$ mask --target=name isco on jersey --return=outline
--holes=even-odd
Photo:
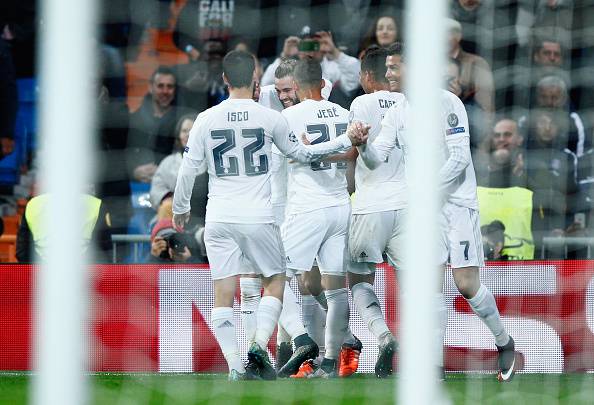
[[[249,117],[248,111],[241,111],[237,112],[228,112],[227,114],[227,118],[228,122],[239,122],[246,121],[250,118]]]

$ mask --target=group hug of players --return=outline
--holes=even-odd
[[[327,378],[348,376],[356,371],[362,344],[350,331],[348,291],[350,287],[356,309],[378,341],[379,353],[374,372],[378,378],[390,377],[397,343],[386,323],[373,287],[376,264],[382,263],[384,253],[393,266],[400,269],[408,198],[405,174],[409,141],[406,129],[410,106],[401,91],[406,74],[400,43],[385,49],[371,48],[362,56],[360,79],[365,94],[354,99],[349,111],[327,100],[330,86],[322,77],[321,65],[314,60],[283,60],[275,72],[275,85],[261,88],[258,103],[253,100],[254,60],[251,54],[232,50],[223,60],[223,78],[229,89],[230,98],[198,115],[190,133],[174,195],[174,225],[181,230],[190,216],[190,198],[195,176],[205,169],[209,175],[209,192],[204,237],[214,285],[215,301],[211,317],[212,329],[229,366],[229,380],[290,378]],[[492,293],[480,282],[478,269],[483,263],[475,175],[470,152],[468,121],[464,105],[453,93],[442,90],[443,135],[440,139],[439,186],[444,196],[440,214],[439,262],[435,266],[442,269],[449,259],[456,286],[475,313],[492,332],[498,352],[499,381],[508,381],[514,376],[514,341],[504,328]],[[438,367],[443,371],[443,342],[447,321],[447,310],[442,291],[430,291],[419,300],[430,300],[439,315],[436,344],[440,351]],[[247,365],[241,361],[233,312],[236,278],[240,276],[242,322],[249,344]],[[356,161],[354,198],[348,195],[345,171],[347,160]],[[276,369],[272,365],[265,347],[278,323]],[[301,307],[288,282],[296,276],[302,297]]]

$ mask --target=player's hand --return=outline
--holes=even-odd
[[[351,141],[353,146],[358,146],[363,144],[367,142],[370,126],[362,123],[358,121],[354,121],[356,122],[351,123],[347,129],[347,135]]]
[[[285,39],[282,54],[281,52],[281,57],[285,57],[286,58],[290,57],[295,56],[299,53],[298,48],[300,41],[299,37],[293,36],[289,36],[289,37]]]
[[[331,32],[325,31],[316,32],[316,36],[320,44],[320,51],[322,52],[331,60],[338,58],[340,54],[340,50],[335,46]]]
[[[302,133],[301,136],[302,143],[305,145],[311,145],[310,141],[308,140],[307,135],[306,133]]]
[[[517,157],[516,161],[513,168],[512,169],[512,174],[515,176],[520,176],[523,174],[524,170],[524,164],[523,155],[520,153]]]
[[[160,257],[161,253],[167,249],[168,247],[167,241],[166,241],[161,237],[157,236],[153,241],[151,244],[151,255],[155,257]]]
[[[190,216],[190,211],[186,212],[188,213],[180,214],[173,214],[172,223],[173,226],[176,231],[181,232],[184,230],[185,224],[189,222]]]

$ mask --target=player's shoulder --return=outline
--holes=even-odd
[[[442,101],[444,108],[448,111],[454,111],[465,110],[464,105],[460,98],[453,93],[447,90],[442,89]]]
[[[392,103],[386,112],[386,116],[391,115],[398,115],[404,112],[408,105],[408,101],[404,94],[396,92],[389,92],[389,96]]]
[[[386,92],[388,93],[390,98],[396,102],[399,103],[403,103],[406,101],[406,97],[402,93],[398,92]]]

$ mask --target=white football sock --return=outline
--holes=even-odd
[[[325,358],[337,360],[337,359],[348,328],[349,309],[348,302],[348,292],[347,288],[342,288],[338,289],[325,291],[328,307],[325,340],[325,347],[326,349]]]
[[[312,295],[322,308],[322,309],[327,310],[328,308],[327,299],[324,292],[322,292],[322,293],[316,296]]]
[[[298,300],[288,282],[286,282],[284,292],[282,311],[279,320],[280,325],[284,328],[291,338],[293,338],[307,333],[300,318],[300,310]]]
[[[255,335],[255,341],[259,344],[262,349],[266,350],[267,345],[270,338],[279,319],[282,308],[282,302],[274,296],[263,296],[260,302],[257,313],[257,327]]]
[[[277,337],[276,342],[277,340],[277,346],[281,344],[282,343],[290,343],[291,341],[291,337],[285,330],[279,322],[277,325]]]
[[[353,286],[351,290],[355,307],[361,317],[367,324],[370,331],[378,340],[386,334],[390,332],[382,313],[380,304],[371,284],[366,282],[361,282]]]
[[[437,314],[437,321],[436,342],[437,352],[438,366],[444,366],[444,339],[447,325],[448,317],[447,308],[445,300],[443,293],[438,293],[435,297],[436,302],[435,302]]]
[[[319,348],[321,353],[325,352],[325,337],[326,315],[326,311],[323,310],[313,295],[302,295],[302,314],[303,324],[309,336],[315,341]]]
[[[261,296],[262,283],[260,278],[240,278],[240,290],[241,298],[240,311],[242,323],[247,341],[250,342],[254,341],[257,322],[256,317],[258,307],[260,302]]]
[[[228,364],[229,370],[235,369],[237,371],[241,373],[245,373],[245,369],[240,357],[236,335],[236,329],[233,317],[233,308],[229,307],[218,307],[212,309],[211,321],[216,339]]]
[[[323,309],[316,301],[316,305],[314,306],[313,327],[312,327],[314,335],[312,336],[310,333],[310,337],[318,344],[319,350],[319,355],[320,361],[324,357],[325,351],[325,333],[326,327],[327,311]]]
[[[467,301],[474,312],[485,324],[491,331],[495,338],[495,343],[499,346],[503,346],[508,343],[509,337],[501,321],[500,315],[493,295],[482,283],[479,289],[475,296],[467,300]]]

